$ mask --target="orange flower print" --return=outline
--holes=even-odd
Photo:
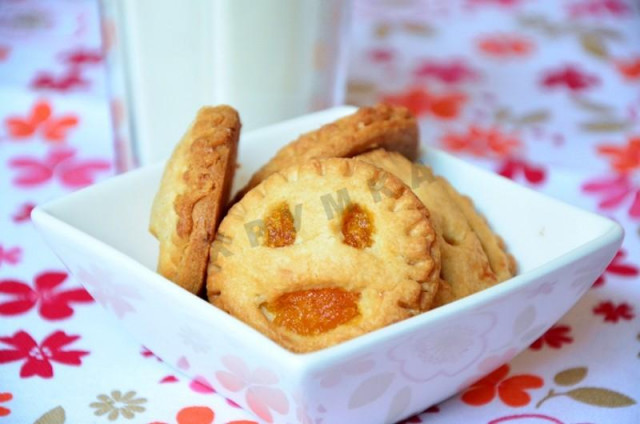
[[[177,424],[213,424],[215,417],[215,413],[211,408],[204,406],[189,406],[181,409],[176,415],[176,420]],[[255,421],[251,420],[237,420],[228,422],[226,424],[259,424]],[[154,421],[149,424],[167,424],[166,422]]]
[[[11,50],[12,49],[8,46],[4,45],[0,45],[0,62],[1,62],[5,61],[8,57]]]
[[[431,115],[439,119],[448,120],[458,117],[461,108],[467,100],[467,96],[463,93],[455,91],[442,94],[437,94],[429,92],[426,88],[420,87],[414,87],[403,93],[385,96],[383,102],[407,107],[413,114],[419,117],[429,115]]]
[[[625,79],[633,81],[640,79],[640,56],[639,56],[626,60],[619,60],[614,63],[618,71]]]
[[[505,364],[499,368],[470,386],[462,395],[462,401],[473,406],[479,406],[484,405],[492,401],[497,395],[502,402],[511,407],[519,407],[527,405],[531,402],[531,398],[526,390],[540,388],[544,385],[544,380],[538,376],[527,374],[517,375],[506,378],[510,370],[509,365]]]
[[[65,141],[69,130],[77,125],[79,121],[76,115],[70,114],[54,117],[52,115],[52,109],[50,103],[45,100],[40,100],[34,104],[31,110],[26,117],[14,116],[10,116],[5,119],[5,126],[10,136],[13,140],[20,141],[31,137],[39,133],[47,142],[60,143]]]
[[[190,407],[185,407],[179,411],[176,417],[178,424],[211,424],[214,420],[215,415],[213,410],[207,407],[203,406],[192,406]]]
[[[615,170],[624,173],[628,173],[640,168],[640,136],[636,136],[630,138],[624,146],[609,144],[598,145],[597,150],[599,153],[609,157],[611,161],[610,165]]]
[[[526,56],[533,51],[534,44],[526,38],[515,34],[496,34],[481,37],[476,40],[477,46],[486,55],[498,58],[517,57]]]
[[[0,393],[0,403],[2,403],[10,401],[13,397],[12,393],[6,392],[2,393]],[[0,407],[0,417],[8,416],[11,412],[11,410],[5,407],[1,406]]]
[[[516,136],[505,133],[496,127],[485,128],[472,124],[466,131],[459,133],[449,133],[444,135],[440,141],[441,145],[447,149],[454,152],[465,152],[478,157],[501,157],[508,156],[522,144]]]

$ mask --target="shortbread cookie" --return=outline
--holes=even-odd
[[[427,210],[409,188],[396,177],[369,164],[353,159],[332,158],[305,162],[274,173],[232,207],[220,225],[218,236],[212,246],[207,281],[208,296],[211,302],[252,326],[283,346],[295,352],[307,352],[330,346],[414,315],[430,308],[439,282],[439,252],[435,243],[435,233],[430,223]]]
[[[506,252],[503,240],[491,230],[486,220],[475,209],[470,199],[457,192],[444,178],[435,176],[427,166],[411,162],[397,153],[385,151],[381,149],[360,155],[356,158],[373,164],[397,176],[414,191],[430,212],[432,223],[437,234],[441,253],[441,275],[443,282],[437,296],[434,306],[438,306],[469,295],[512,277],[515,273],[515,262],[512,256]]]
[[[159,190],[155,197],[151,212],[150,231],[159,241],[158,272],[192,293],[199,294],[204,286],[210,245],[214,238],[217,227],[228,202],[231,184],[236,166],[237,147],[241,124],[237,112],[229,106],[202,107],[191,126],[176,147],[165,169]]]
[[[239,198],[274,172],[308,160],[336,157],[351,157],[367,151],[383,147],[388,150],[397,151],[411,159],[416,159],[419,145],[418,128],[415,117],[404,107],[379,104],[372,107],[362,107],[353,114],[321,127],[317,130],[303,134],[297,139],[284,147],[267,163],[253,175],[246,187],[239,192],[235,199]]]

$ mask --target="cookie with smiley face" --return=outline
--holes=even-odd
[[[159,241],[158,272],[190,292],[197,294],[203,290],[210,246],[215,236],[216,230],[228,201],[232,181],[236,166],[236,154],[241,124],[237,112],[229,106],[202,107],[191,126],[176,147],[165,168],[159,189],[153,201],[150,223],[150,231]]]
[[[383,150],[377,150],[360,155],[357,159],[373,164],[397,176],[414,191],[430,212],[432,223],[437,234],[441,253],[441,276],[443,281],[438,292],[434,306],[446,304],[492,286],[515,275],[516,267],[514,259],[506,250],[503,240],[492,231],[484,217],[477,212],[471,200],[467,196],[461,195],[446,179],[434,175],[429,167],[417,163],[413,163],[397,153]]]
[[[330,346],[415,315],[429,309],[439,285],[439,253],[427,210],[411,190],[396,177],[370,164],[353,159],[332,158],[308,161],[276,172],[245,195],[243,199],[232,207],[220,225],[218,236],[211,249],[207,281],[208,298],[211,302],[252,326],[283,346],[295,352],[309,352]]]
[[[351,157],[364,152],[379,148],[399,152],[409,158],[413,159],[417,157],[419,142],[417,121],[413,115],[404,107],[382,104],[360,108],[355,113],[323,126],[316,130],[303,134],[295,140],[284,147],[268,162],[254,174],[247,185],[236,196],[236,200],[276,171],[313,159],[319,159],[337,157]]]

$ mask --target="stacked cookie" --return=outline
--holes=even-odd
[[[416,119],[404,108],[379,105],[359,109],[356,113],[301,136],[282,149],[254,175],[223,217],[233,176],[240,124],[237,114],[227,106],[203,108],[170,159],[153,206],[150,229],[160,242],[159,272],[191,292],[200,295],[205,285],[208,301],[245,322],[288,349],[297,352],[309,352],[328,347],[461,298],[510,278],[515,272],[515,262],[468,197],[459,194],[444,178],[434,176],[429,168],[414,161],[419,149]]]

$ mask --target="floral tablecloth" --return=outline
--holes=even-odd
[[[640,117],[640,3],[620,0],[355,0],[349,65],[348,103],[367,104],[382,100],[408,106],[420,117],[423,140],[531,188],[617,220],[627,231],[622,249],[580,302],[526,351],[459,394],[405,421],[409,423],[640,423]],[[1,0],[0,5],[0,423],[243,423],[280,422],[266,407],[246,412],[216,393],[215,381],[190,380],[166,365],[117,326],[67,272],[34,230],[28,215],[33,206],[116,174],[97,6],[93,1]]]

